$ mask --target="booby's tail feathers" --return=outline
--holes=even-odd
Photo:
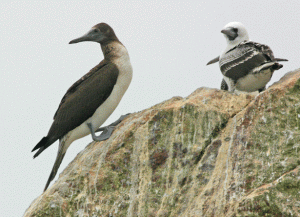
[[[60,142],[56,159],[51,172],[44,189],[44,191],[46,191],[50,183],[55,177],[57,173],[59,167],[65,155],[67,147],[66,149],[65,145],[65,141],[64,140],[60,140]]]
[[[33,158],[35,158],[42,152],[51,145],[54,141],[52,141],[48,138],[50,137],[43,137],[37,145],[33,148],[32,152],[38,149],[39,149],[35,154]]]

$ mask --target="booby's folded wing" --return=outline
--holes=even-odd
[[[252,46],[253,47],[265,55],[266,55],[267,59],[269,58],[272,61],[280,62],[281,61],[288,61],[287,59],[279,58],[275,58],[273,52],[269,46],[264,44],[261,44],[256,42],[250,41],[245,42],[241,43],[241,45],[244,44],[248,46]]]
[[[62,104],[65,102],[66,98],[76,91],[77,87],[83,82],[88,79],[88,78],[99,70],[106,65],[107,65],[106,61],[103,60],[96,66],[92,69],[86,74],[83,76],[70,87],[67,91],[63,97],[53,118],[55,120],[57,114]]]
[[[62,136],[68,132],[72,130],[81,124],[93,115],[97,108],[108,98],[112,91],[114,86],[116,83],[119,72],[117,66],[112,63],[102,64],[101,68],[96,67],[90,71],[91,75],[87,75],[75,83],[69,90],[66,94],[56,113],[53,123],[49,131],[49,136],[52,134],[59,134]]]
[[[223,75],[230,78],[234,80],[238,80],[238,79],[247,75],[255,71],[255,69],[264,64],[268,62],[275,61],[273,53],[271,49],[267,45],[263,45],[255,42],[247,41],[248,42],[243,42],[226,52],[220,59],[220,68]]]
[[[47,138],[49,142],[43,142],[39,143],[34,147],[33,151],[39,148],[42,148],[33,156],[36,157],[43,151],[58,139],[62,138],[65,134],[74,129],[80,125],[85,121],[92,116],[98,107],[108,98],[112,91],[116,82],[118,77],[119,71],[116,65],[110,62],[102,62],[95,67],[88,73],[80,79],[69,88],[67,92],[64,96],[60,104],[58,109],[55,114],[53,123],[48,133]]]
[[[265,55],[268,60],[272,61],[276,60],[275,59],[273,52],[269,46],[264,44],[261,44],[256,42],[250,41],[246,41],[248,42],[241,43],[241,46],[247,46],[252,47],[261,53]]]

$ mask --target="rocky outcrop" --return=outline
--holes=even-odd
[[[27,210],[24,216],[173,216],[300,216],[300,73],[300,69],[289,73],[265,91],[256,96],[240,93],[239,95],[215,89],[199,88],[186,98],[176,97],[140,112],[132,114],[120,123],[109,140],[102,142],[92,142],[78,155],[60,175],[59,179],[45,192],[35,200]]]

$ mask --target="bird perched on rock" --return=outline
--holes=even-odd
[[[57,140],[59,140],[59,145],[57,157],[50,175],[45,187],[44,191],[47,189],[50,183],[54,178],[65,154],[68,148],[72,142],[89,134],[92,134],[92,138],[97,141],[100,141],[108,138],[112,132],[111,128],[105,131],[111,133],[104,138],[95,136],[95,131],[99,128],[112,113],[120,102],[132,79],[132,68],[127,50],[123,44],[119,41],[112,28],[108,25],[104,23],[100,23],[91,28],[85,35],[69,42],[71,44],[86,41],[91,41],[100,43],[104,58],[101,62],[82,77],[70,87],[62,99],[60,104],[54,116],[54,120],[47,136],[42,138],[40,142],[34,147],[32,151],[38,150],[34,156],[36,157]]]
[[[262,44],[250,41],[249,40],[248,32],[242,23],[238,22],[230,22],[222,29],[221,33],[223,33],[227,42],[227,46],[221,55],[208,62],[207,65],[220,61],[219,62],[220,69],[223,75],[223,79],[221,85],[221,90],[228,90],[232,92],[236,90],[248,92],[258,91],[260,92],[265,90],[266,85],[270,80],[275,70],[280,70],[283,66],[277,62],[282,61],[288,61],[285,59],[275,58],[273,53],[269,46]]]

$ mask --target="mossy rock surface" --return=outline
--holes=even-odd
[[[300,69],[287,74],[278,82],[259,95],[241,93],[237,95],[216,89],[200,88],[186,98],[176,97],[137,113],[132,114],[120,123],[109,140],[101,142],[92,142],[76,157],[62,173],[57,181],[44,193],[35,200],[27,210],[24,216],[142,216],[293,216],[300,216],[300,157]]]

